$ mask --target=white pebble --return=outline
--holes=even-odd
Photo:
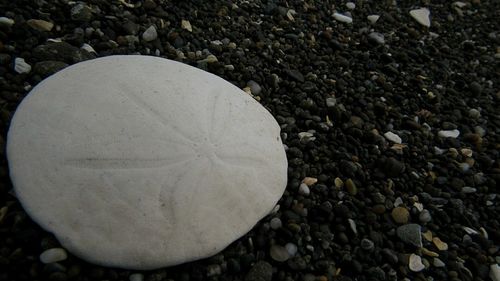
[[[286,249],[290,256],[291,257],[295,256],[298,250],[297,246],[295,244],[291,243],[287,243],[285,246]]]
[[[348,220],[350,227],[354,234],[357,234],[357,227],[355,221],[351,219],[348,219]]]
[[[372,32],[368,34],[368,37],[373,40],[379,44],[384,44],[385,42],[384,35],[382,33],[376,32]]]
[[[466,194],[475,193],[477,191],[476,188],[471,187],[467,186],[464,186],[461,191]]]
[[[374,24],[379,20],[380,16],[375,14],[373,15],[369,15],[367,16],[367,20],[372,24]]]
[[[155,26],[151,25],[148,29],[147,28],[144,32],[142,36],[143,40],[148,42],[151,41],[155,40],[157,37],[158,35]]]
[[[430,27],[431,24],[430,19],[430,11],[426,8],[421,8],[419,9],[412,10],[408,13],[410,13],[411,17],[415,19],[418,23],[427,27]]]
[[[500,266],[497,264],[492,264],[490,267],[489,277],[494,281],[500,281]]]
[[[312,141],[316,139],[314,136],[314,134],[310,132],[300,132],[298,135],[300,140],[303,141],[301,140],[308,141]]]
[[[93,47],[90,45],[86,43],[84,43],[80,48],[87,51],[87,52],[97,54]]]
[[[394,133],[389,131],[389,132],[384,133],[384,137],[390,141],[395,143],[400,144],[402,143],[402,139],[396,134]]]
[[[415,254],[411,254],[409,260],[409,266],[410,270],[415,271],[413,272],[418,272],[422,271],[425,267],[421,260],[421,257]]]
[[[475,235],[480,234],[477,231],[469,227],[463,227],[464,231],[468,234],[471,235]]]
[[[347,8],[351,10],[355,9],[356,6],[355,3],[352,2],[348,2],[345,4]]]
[[[403,201],[401,197],[397,197],[395,200],[393,205],[395,206],[393,207],[397,207],[403,204]]]
[[[438,155],[442,155],[445,151],[445,150],[438,147],[434,146],[434,154]]]
[[[304,183],[301,183],[299,187],[299,194],[303,195],[307,195],[306,196],[310,194],[310,190],[308,186]]]
[[[144,275],[140,273],[134,273],[129,276],[129,281],[143,281],[144,279]]]
[[[65,260],[67,258],[67,254],[65,250],[61,248],[50,248],[52,249],[45,250],[40,256],[40,261],[45,264],[57,262]]]
[[[326,99],[326,103],[327,107],[334,107],[336,104],[336,99],[333,97],[328,98]]]
[[[463,2],[459,1],[454,1],[456,2],[453,2],[452,6],[458,7],[459,8],[463,8],[463,7],[467,6],[467,4]]]
[[[192,32],[192,27],[189,21],[187,20],[182,20],[181,23],[181,27],[184,29],[190,31],[188,32]]]
[[[441,130],[438,132],[438,136],[441,137],[448,138],[456,138],[460,135],[460,131],[456,129],[452,130]]]
[[[27,63],[25,61],[23,58],[15,58],[14,69],[17,73],[21,74],[30,72],[32,67]]]
[[[0,25],[11,26],[16,22],[12,19],[5,17],[0,17]]]
[[[274,217],[276,218],[271,219],[270,223],[270,227],[275,230],[281,228],[282,226],[282,222],[280,218]]]
[[[333,14],[333,18],[336,20],[340,22],[348,23],[349,24],[353,22],[352,18],[345,15],[343,15],[339,13],[337,13],[337,12]]]

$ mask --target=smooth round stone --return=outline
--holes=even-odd
[[[270,223],[270,227],[275,230],[278,229],[282,227],[282,222],[280,218],[274,218],[272,219],[271,219]]]
[[[278,124],[267,110],[239,88],[216,76],[181,63],[155,57],[141,56],[110,56],[80,63],[66,68],[43,81],[22,101],[14,116],[8,133],[7,150],[10,172],[16,194],[28,214],[46,230],[52,232],[66,249],[85,260],[105,266],[135,269],[153,269],[212,256],[249,231],[257,222],[271,211],[283,193],[287,182],[287,162]]]
[[[392,217],[396,223],[400,224],[404,224],[408,223],[408,222],[410,215],[408,210],[404,207],[397,207],[393,209],[391,213]]]
[[[53,263],[65,260],[67,258],[67,254],[65,250],[61,248],[51,248],[42,252],[40,256],[40,260],[41,262],[46,264]]]
[[[284,247],[279,245],[272,245],[270,249],[270,255],[272,259],[279,262],[283,262],[287,260],[291,257],[288,250]]]

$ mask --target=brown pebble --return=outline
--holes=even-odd
[[[397,207],[393,209],[391,215],[395,222],[399,224],[404,224],[408,223],[409,219],[409,211],[404,207]]]

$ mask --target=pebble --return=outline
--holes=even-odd
[[[384,34],[377,32],[372,32],[368,34],[368,38],[373,42],[377,43],[378,44],[385,44]]]
[[[338,177],[337,176],[334,180],[335,187],[338,188],[342,188],[344,186],[344,182]]]
[[[317,178],[309,177],[305,177],[302,181],[302,183],[306,184],[307,186],[311,186],[318,182],[318,179]]]
[[[292,243],[287,243],[285,246],[286,249],[290,257],[294,257],[297,253],[298,249],[296,245]]]
[[[347,191],[350,195],[355,196],[357,193],[357,187],[353,180],[349,178],[345,182],[345,186]]]
[[[384,132],[384,137],[390,141],[395,143],[400,144],[402,143],[402,139],[396,134],[392,132],[386,132],[385,134]]]
[[[144,275],[140,273],[134,273],[129,276],[129,281],[143,281],[144,279]]]
[[[73,7],[70,12],[71,14],[71,18],[76,21],[87,22],[91,20],[92,18],[92,10],[89,6],[84,3],[80,2]]]
[[[372,24],[374,24],[379,20],[380,16],[375,14],[371,15],[369,15],[367,16],[367,20]]]
[[[398,237],[403,241],[408,244],[414,245],[414,246],[418,247],[422,247],[422,245],[421,226],[417,224],[408,224],[400,226],[399,226],[396,231]]]
[[[252,267],[248,273],[245,277],[244,281],[270,281],[272,280],[273,270],[272,265],[267,262],[263,261],[257,261]]]
[[[276,218],[271,219],[270,223],[270,227],[275,230],[281,228],[282,226],[282,222],[280,218],[274,217]]]
[[[395,206],[393,207],[397,207],[403,204],[403,201],[401,197],[397,197],[394,202],[393,204]]]
[[[452,130],[441,130],[438,132],[438,136],[440,137],[447,138],[456,138],[460,135],[460,131],[456,129]]]
[[[336,98],[332,97],[326,99],[326,103],[327,107],[331,108],[334,107],[335,107],[336,103]]]
[[[354,10],[356,6],[355,3],[351,2],[348,2],[345,4],[348,9],[350,10]]]
[[[222,269],[221,269],[220,265],[216,264],[211,264],[213,265],[208,265],[206,269],[207,271],[207,277],[214,277],[212,276],[220,275],[222,273]]]
[[[420,24],[427,27],[430,27],[431,24],[430,19],[430,11],[426,8],[422,8],[418,9],[412,10],[409,12],[412,18],[413,18]]]
[[[341,22],[349,24],[353,22],[352,18],[342,14],[336,12],[333,14],[333,18],[338,21]]]
[[[500,281],[500,266],[497,264],[494,264],[490,265],[489,277],[493,280],[491,281]]]
[[[463,227],[464,231],[468,234],[471,235],[475,235],[479,234],[479,232],[469,227]]]
[[[298,136],[301,141],[307,141],[305,142],[312,141],[313,141],[317,138],[315,138],[313,133],[309,132],[302,132],[298,133]]]
[[[187,20],[181,20],[181,27],[186,30],[190,32],[192,32],[192,27],[189,21]]]
[[[289,259],[290,257],[290,256],[287,249],[285,247],[278,245],[272,245],[270,249],[270,255],[272,259],[279,262],[283,262]]]
[[[474,109],[470,109],[469,112],[469,117],[473,118],[474,119],[478,119],[481,115],[481,114],[479,110],[472,108]]]
[[[142,35],[143,40],[147,42],[153,41],[153,40],[157,39],[158,35],[155,26],[151,25],[148,29],[146,29]]]
[[[305,183],[301,183],[299,186],[299,194],[304,195],[306,196],[310,194],[310,190],[308,186]]]
[[[482,93],[483,89],[482,85],[475,81],[473,82],[469,85],[469,87],[472,93],[476,95],[480,95]]]
[[[1,25],[5,26],[9,26],[8,27],[12,26],[15,22],[13,19],[5,17],[0,17],[0,27]]]
[[[391,215],[395,222],[399,224],[404,224],[408,223],[409,217],[410,215],[408,210],[404,207],[397,207],[392,210]]]
[[[92,46],[86,43],[84,43],[80,48],[83,50],[88,51],[86,52],[97,54],[97,53]]]
[[[349,224],[351,229],[355,235],[356,234],[359,232],[357,232],[357,228],[356,224],[354,220],[349,218],[348,221]]]
[[[361,248],[365,249],[363,250],[371,251],[374,247],[374,242],[366,238],[365,238],[361,240]]]
[[[51,263],[62,261],[66,259],[67,255],[66,251],[62,248],[51,248],[41,253],[40,257],[39,257],[41,262],[46,264]]]
[[[432,219],[430,212],[426,209],[425,209],[419,214],[419,218],[420,222],[425,223],[427,223],[431,221]]]
[[[261,93],[262,89],[260,85],[256,82],[252,80],[251,80],[247,82],[247,85],[250,89],[252,94],[255,95],[259,95]]]
[[[438,257],[439,255],[438,253],[431,251],[423,247],[421,249],[422,254],[427,256],[434,257]]]
[[[384,171],[387,176],[392,177],[396,177],[400,175],[405,169],[405,166],[403,162],[399,161],[393,157],[389,157],[386,161],[384,167]]]
[[[50,22],[43,20],[35,19],[31,19],[27,21],[27,24],[32,28],[38,31],[45,32],[51,31],[54,26],[54,24]]]
[[[461,192],[465,194],[469,194],[474,193],[478,190],[477,189],[469,186],[464,186],[463,188],[462,186]]]
[[[480,136],[480,137],[484,137],[486,135],[486,131],[483,127],[479,126],[475,126],[474,128],[474,132]]]
[[[409,266],[410,270],[414,272],[418,272],[422,271],[425,267],[423,263],[422,262],[421,257],[415,254],[411,254],[409,258]]]
[[[445,251],[448,250],[448,244],[442,241],[441,241],[439,237],[433,237],[432,241],[434,245],[435,245],[437,249],[441,251]]]
[[[18,58],[20,57],[14,59],[14,69],[17,73],[22,74],[31,72],[32,66],[25,62],[24,58]]]
[[[471,149],[467,148],[464,148],[460,149],[461,154],[464,156],[468,157],[472,157],[473,153],[473,151]]]
[[[433,265],[436,267],[444,267],[445,265],[445,263],[441,260],[438,258],[434,258],[433,261]]]

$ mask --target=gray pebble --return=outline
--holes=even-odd
[[[290,257],[290,256],[286,248],[282,246],[277,245],[273,245],[270,249],[270,255],[272,259],[279,262],[283,262],[289,259]]]
[[[251,80],[247,82],[247,86],[250,87],[251,93],[254,95],[259,95],[261,93],[262,89],[260,85],[256,82],[252,80]]]
[[[146,29],[142,35],[143,40],[147,42],[153,41],[153,40],[157,39],[158,34],[157,33],[155,26],[151,25],[148,29]]]
[[[368,37],[371,42],[379,44],[385,44],[384,34],[377,32],[372,32],[368,34]]]
[[[399,227],[398,227],[396,232],[398,237],[404,242],[408,244],[413,245],[417,247],[422,247],[421,226],[417,224],[407,224]]]
[[[134,273],[129,276],[129,281],[143,281],[144,279],[144,275],[140,273]]]
[[[282,226],[282,221],[278,218],[274,217],[276,218],[271,219],[270,223],[270,227],[275,230],[281,228]]]
[[[371,251],[374,247],[374,242],[373,242],[370,240],[365,238],[361,240],[361,248],[365,249],[363,250]]]
[[[65,250],[61,248],[50,248],[52,249],[45,250],[40,256],[40,261],[47,264],[50,263],[62,261],[66,259],[67,258],[67,254]]]
[[[425,223],[427,223],[431,221],[432,219],[430,212],[426,209],[424,209],[424,211],[423,209],[421,213],[420,211],[419,218],[420,222]]]

